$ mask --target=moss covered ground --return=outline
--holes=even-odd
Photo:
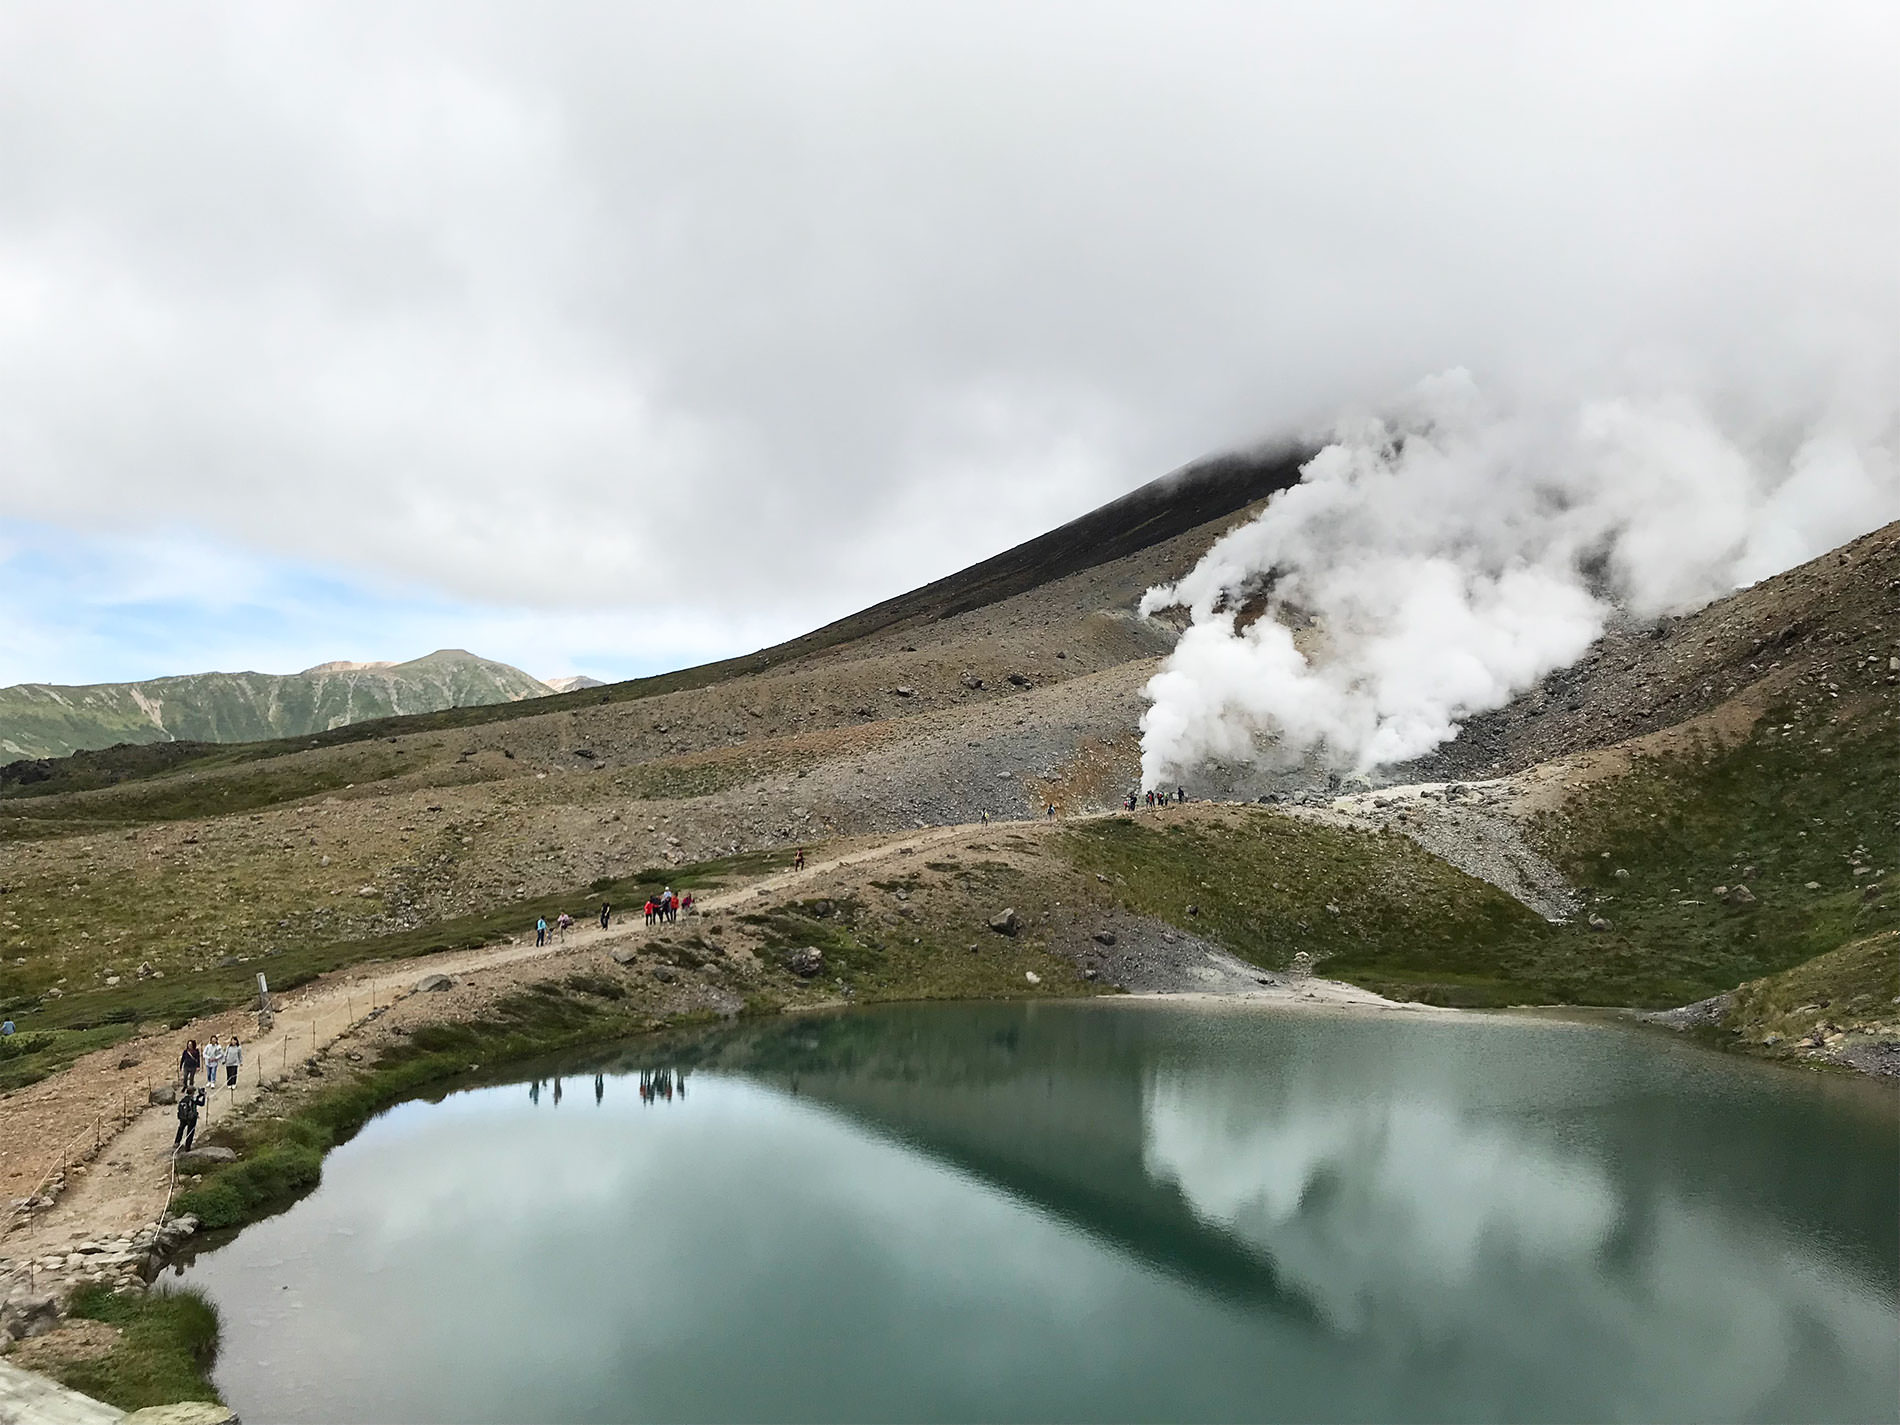
[[[115,1294],[100,1286],[81,1289],[70,1305],[71,1316],[104,1322],[118,1328],[121,1334],[112,1351],[102,1357],[69,1363],[53,1373],[66,1386],[127,1411],[188,1400],[210,1400],[218,1398],[209,1376],[217,1349],[219,1322],[216,1307],[195,1291],[177,1290],[138,1296]]]

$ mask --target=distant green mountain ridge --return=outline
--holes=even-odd
[[[310,734],[365,720],[517,701],[549,695],[553,689],[519,669],[450,648],[404,663],[327,663],[290,675],[210,672],[127,683],[74,686],[22,684],[0,689],[0,762],[23,758],[50,758],[122,744],[171,741],[242,742]]]

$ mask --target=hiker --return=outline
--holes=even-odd
[[[1046,815],[1048,819],[1054,819],[1056,816],[1056,809],[1052,801],[1046,805]]]
[[[195,1038],[189,1039],[180,1057],[181,1086],[184,1093],[189,1093],[195,1085],[196,1078],[202,1063],[202,1052]]]
[[[664,889],[659,900],[661,922],[671,922],[674,917],[674,894],[670,887]]]
[[[535,943],[537,947],[545,946],[547,939],[547,924],[545,918],[537,918],[536,929],[536,939]]]
[[[691,892],[686,892],[683,896],[681,902],[680,909],[685,912],[690,913],[695,903],[695,898]]]
[[[599,918],[600,927],[603,931],[608,929],[610,925],[611,907],[609,903],[603,902],[600,909]]]
[[[793,861],[793,869],[796,871],[803,871],[806,861],[804,848],[800,847],[796,849]]]
[[[564,942],[566,933],[574,923],[572,917],[565,912],[561,912],[556,919],[561,938]]]
[[[178,1124],[174,1139],[174,1155],[191,1152],[199,1119],[200,1091],[193,1087],[187,1087],[179,1096],[176,1112]]]
[[[226,1087],[234,1091],[238,1080],[238,1071],[242,1061],[242,1052],[238,1037],[235,1033],[230,1038],[223,1055]]]
[[[211,1089],[217,1087],[218,1071],[224,1055],[224,1048],[214,1035],[208,1041],[203,1051],[203,1060],[205,1072],[205,1087]]]
[[[1176,799],[1177,803],[1185,803],[1186,799],[1185,790],[1184,786],[1177,786]]]
[[[650,927],[655,923],[655,914],[656,908],[654,900],[649,896],[644,905],[645,924]]]

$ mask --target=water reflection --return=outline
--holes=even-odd
[[[1340,1094],[1300,1081],[1172,1069],[1152,1074],[1146,1089],[1146,1162],[1151,1173],[1177,1185],[1191,1211],[1249,1244],[1337,1330],[1350,1333],[1370,1350],[1461,1350],[1474,1339],[1525,1388],[1540,1374],[1597,1378],[1607,1414],[1622,1417],[1803,1418],[1838,1378],[1891,1379],[1895,1357],[1893,1297],[1777,1222],[1644,1174],[1627,1174],[1523,1116],[1478,1113],[1407,1085],[1402,1058],[1379,1065],[1382,1093]],[[1719,1373],[1683,1372],[1684,1357],[1725,1363]]]
[[[1506,1022],[1275,1018],[1114,1005],[921,1007],[753,1025],[553,1066],[525,1083],[399,1107],[331,1159],[318,1194],[193,1268],[227,1309],[221,1380],[241,1411],[272,1419],[1019,1418],[1895,1418],[1900,1369],[1893,1104],[1616,1032]],[[592,1077],[592,1108],[559,1113],[562,1078]]]

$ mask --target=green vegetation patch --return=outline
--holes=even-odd
[[[1458,872],[1403,837],[1339,828],[1260,808],[1215,821],[1155,823],[1134,817],[1112,817],[1063,832],[1065,851],[1078,869],[1107,877],[1115,900],[1132,912],[1163,920],[1222,945],[1251,963],[1282,971],[1300,950],[1312,955],[1324,974],[1367,984],[1399,997],[1458,1004],[1505,1004],[1552,996],[1528,971],[1552,931],[1540,917],[1497,889]]]
[[[79,790],[75,795],[55,797],[42,782],[17,785],[0,796],[0,841],[37,839],[92,831],[247,812],[380,781],[417,769],[422,760],[384,743],[371,743],[331,755],[289,756],[261,762],[245,748],[209,752],[163,775],[117,783],[99,783],[100,790]]]
[[[1638,759],[1624,776],[1585,788],[1534,830],[1547,853],[1588,896],[1591,912],[1611,923],[1608,932],[1577,931],[1627,1003],[1658,1007],[1692,1002],[1775,973],[1897,925],[1896,896],[1885,884],[1900,867],[1900,731],[1891,712],[1841,726],[1783,708],[1763,720],[1746,742],[1725,747],[1708,741],[1676,755]]]
[[[122,1335],[112,1351],[103,1357],[66,1364],[53,1372],[64,1385],[127,1411],[188,1400],[218,1400],[210,1375],[217,1347],[219,1319],[216,1307],[196,1291],[180,1289],[140,1295],[116,1294],[99,1285],[83,1287],[71,1300],[70,1315],[118,1326]]]
[[[1722,1023],[1747,1045],[1771,1049],[1837,1033],[1900,1037],[1900,946],[1900,932],[1888,931],[1842,946],[1785,971],[1743,984],[1734,991]]]
[[[10,1092],[64,1068],[81,1056],[123,1041],[134,1034],[134,1026],[128,1022],[74,1030],[46,1029],[25,1030],[0,1039],[0,1093]]]

